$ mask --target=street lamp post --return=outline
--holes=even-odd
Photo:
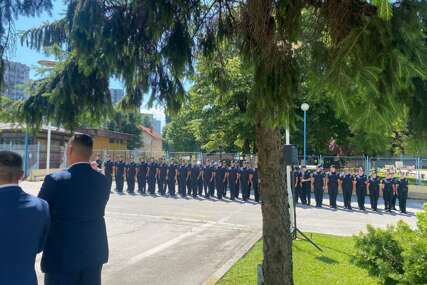
[[[306,103],[304,103],[301,105],[301,109],[304,113],[304,151],[303,155],[304,165],[306,165],[307,147],[307,111],[308,111],[310,106]]]

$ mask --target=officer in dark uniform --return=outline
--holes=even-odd
[[[324,189],[326,184],[326,180],[325,176],[326,176],[322,169],[322,165],[318,165],[316,170],[314,174],[313,175],[314,191],[316,203],[316,207],[318,207],[318,208],[322,207]]]
[[[168,192],[170,196],[174,197],[175,195],[175,187],[178,174],[177,171],[177,167],[174,161],[171,161],[168,166],[167,171],[167,176]]]
[[[340,178],[342,191],[343,193],[344,204],[344,208],[349,209],[347,210],[352,210],[351,202],[354,185],[354,178],[352,174],[350,172],[348,168],[345,168],[343,173]]]
[[[252,165],[251,172],[252,172],[251,175],[252,185],[254,192],[254,198],[256,202],[259,202],[260,200],[259,182],[259,178],[258,169]]]
[[[98,169],[102,169],[103,164],[103,160],[102,162],[101,158],[99,154],[96,156],[96,164]]]
[[[303,201],[305,201],[305,204],[310,205],[311,203],[311,190],[312,180],[312,176],[309,170],[307,170],[306,166],[302,166],[302,175],[301,179],[302,189],[302,194],[304,198]]]
[[[356,192],[358,204],[359,209],[365,211],[365,202],[367,183],[367,178],[362,167],[358,168],[358,173],[355,178],[355,182]]]
[[[328,191],[330,203],[330,207],[334,209],[337,209],[337,204],[336,202],[338,193],[339,175],[336,171],[336,169],[334,165],[333,164],[330,168],[330,172],[328,173],[327,178]]]
[[[193,190],[191,182],[192,182],[191,179],[191,174],[192,164],[190,161],[187,165],[187,178],[186,183],[187,191],[187,195],[191,196],[192,194],[192,190]]]
[[[200,169],[196,162],[193,161],[191,165],[190,174],[190,182],[192,191],[192,195],[194,198],[197,197],[198,193],[198,182],[200,173]]]
[[[247,166],[247,162],[245,162],[243,167],[239,169],[241,170],[239,172],[240,176],[240,180],[242,192],[242,197],[244,201],[247,201],[250,197],[249,181],[250,177],[250,171]]]
[[[391,207],[393,208],[391,209],[396,211],[397,210],[396,207],[396,203],[398,198],[397,189],[398,183],[397,185],[398,179],[393,175],[395,175],[394,171],[392,174],[393,178],[392,178],[393,180],[394,186],[395,184],[392,198]]]
[[[181,161],[180,159],[180,164],[178,168],[178,192],[182,197],[186,197],[186,193],[187,175],[187,167],[182,159]]]
[[[377,206],[380,190],[380,179],[377,175],[376,171],[373,171],[372,175],[369,177],[368,184],[369,195],[370,199],[371,207],[373,211],[377,211]]]
[[[304,204],[304,198],[302,194],[302,185],[301,181],[302,177],[302,174],[299,168],[297,167],[295,167],[293,172],[294,182],[294,203],[297,204],[299,199],[303,205]]]
[[[237,174],[238,170],[237,169],[234,161],[233,161],[228,169],[228,182],[230,190],[230,198],[231,200],[235,200],[236,196],[236,186]]]
[[[137,166],[137,172],[138,188],[138,192],[144,194],[146,193],[147,175],[148,168],[148,164],[146,163],[144,158],[140,158],[140,162]]]
[[[112,179],[113,173],[114,163],[115,162],[111,161],[109,154],[107,157],[107,161],[104,162],[104,174],[107,180],[107,187],[109,191],[111,191]]]
[[[168,166],[163,159],[164,158],[160,158],[160,162],[158,166],[158,181],[157,179],[158,185],[158,191],[160,194],[160,195],[164,196],[166,192],[166,182],[167,172]]]
[[[401,213],[407,213],[406,210],[406,204],[408,196],[408,181],[406,178],[404,173],[402,172],[400,173],[400,177],[396,182],[396,188],[398,196],[399,202],[399,206]]]
[[[225,184],[225,176],[226,170],[221,161],[219,164],[216,168],[215,171],[215,183],[217,194],[217,198],[221,200],[223,196]]]
[[[392,199],[394,191],[395,186],[394,184],[394,180],[391,173],[389,172],[388,171],[386,178],[382,180],[381,185],[382,190],[383,194],[384,203],[385,207],[385,211],[390,212],[391,212],[392,208]]]
[[[237,174],[236,180],[235,191],[235,198],[239,199],[240,195],[240,187],[241,183],[240,182],[240,163],[238,162],[236,162],[236,166],[235,166]]]
[[[206,198],[208,198],[211,196],[210,191],[210,186],[212,178],[212,171],[211,162],[208,160],[207,159],[203,168],[203,173],[204,189],[204,193]]]
[[[147,172],[148,178],[148,190],[149,194],[153,195],[155,194],[155,190],[157,171],[157,165],[153,158],[151,158],[149,163],[148,164],[148,174]]]
[[[198,186],[198,195],[201,196],[203,195],[204,180],[203,177],[204,173],[204,169],[203,165],[199,164],[197,165],[199,169],[199,174],[197,182]]]
[[[133,195],[135,187],[135,182],[136,170],[137,166],[133,159],[134,158],[131,158],[129,163],[126,166],[126,172],[127,188],[127,192]]]
[[[126,163],[123,161],[121,156],[119,156],[118,159],[119,160],[115,162],[115,176],[116,186],[116,190],[118,193],[122,193],[123,192],[124,182],[124,178]]]

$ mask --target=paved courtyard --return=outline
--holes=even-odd
[[[169,198],[156,196],[120,195],[112,193],[107,209],[106,216],[110,248],[110,260],[103,270],[103,284],[110,285],[142,284],[157,285],[201,285],[207,280],[216,281],[212,276],[225,269],[234,256],[259,238],[262,230],[260,204],[198,199]],[[383,228],[388,224],[393,224],[402,219],[415,226],[416,220],[414,213],[422,208],[422,201],[412,200],[408,202],[409,215],[379,213],[338,210],[297,207],[297,224],[302,231],[346,235],[352,235],[366,228],[367,223]],[[23,182],[23,189],[36,195],[42,183],[36,182]],[[341,200],[338,204],[342,206]]]

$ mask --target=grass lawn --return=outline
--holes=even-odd
[[[329,235],[313,234],[312,239],[323,249],[322,253],[306,241],[300,240],[295,241],[293,246],[294,274],[295,284],[301,285],[376,285],[378,280],[369,276],[367,271],[356,266],[350,262],[354,242],[351,237],[341,237]],[[235,264],[216,285],[248,285],[256,284],[256,266],[262,262],[262,241],[259,241],[244,257]]]

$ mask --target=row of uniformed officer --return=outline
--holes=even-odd
[[[116,190],[119,194],[123,192],[125,177],[127,184],[127,192],[134,193],[136,181],[138,185],[138,192],[143,193],[155,194],[156,186],[160,195],[165,195],[167,191],[169,195],[174,196],[176,183],[178,187],[178,193],[182,196],[192,195],[194,197],[203,195],[207,198],[216,196],[219,200],[226,196],[228,188],[230,192],[230,199],[235,200],[242,192],[242,199],[245,201],[249,200],[251,188],[253,188],[255,201],[260,202],[258,169],[251,167],[246,161],[241,168],[236,162],[231,162],[230,166],[226,166],[221,162],[212,163],[208,160],[203,164],[197,164],[195,161],[186,165],[182,159],[178,165],[174,162],[167,163],[161,158],[158,163],[152,159],[147,163],[143,157],[138,164],[132,160],[127,163],[119,156],[117,161],[112,161],[109,157],[104,163],[104,171],[111,190],[112,179],[114,175],[116,183]],[[98,167],[102,165],[102,161],[98,157],[97,162]]]
[[[327,189],[329,196],[330,208],[337,208],[337,199],[338,189],[341,188],[343,193],[344,208],[352,210],[351,201],[353,192],[356,193],[358,209],[365,211],[365,199],[368,194],[372,210],[377,211],[378,200],[380,195],[380,191],[382,191],[386,211],[396,210],[395,206],[397,198],[399,201],[399,205],[401,213],[406,213],[406,202],[408,195],[408,181],[402,172],[399,179],[393,178],[392,173],[387,173],[387,177],[381,180],[375,171],[368,178],[364,173],[363,168],[359,168],[356,175],[352,175],[347,167],[344,169],[344,173],[340,174],[337,172],[335,166],[331,166],[329,173],[324,172],[321,165],[317,165],[316,172],[312,173],[303,165],[300,172],[298,168],[294,171],[295,191],[294,197],[296,204],[299,200],[302,204],[311,205],[311,195],[312,187],[315,197],[316,207],[322,207],[323,198],[323,194]]]

